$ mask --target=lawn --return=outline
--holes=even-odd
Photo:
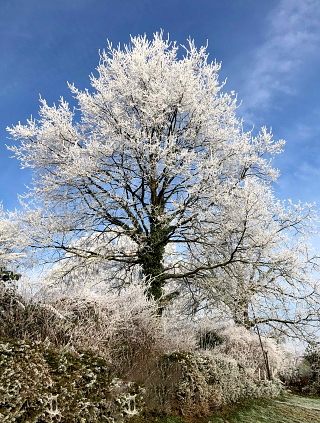
[[[294,396],[293,395],[277,401],[258,401],[233,410],[229,410],[217,416],[207,420],[208,423],[250,423],[308,423],[306,422],[320,423],[320,399],[309,398]]]
[[[320,423],[320,398],[313,398],[301,397],[294,395],[290,395],[278,400],[265,400],[247,401],[243,403],[216,413],[213,417],[202,420],[200,423],[309,423]],[[186,423],[184,419],[167,417],[159,418],[153,419],[153,422],[162,423]]]

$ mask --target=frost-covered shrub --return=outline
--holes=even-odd
[[[69,328],[66,324],[65,318],[55,309],[50,305],[25,299],[15,286],[4,284],[0,284],[0,337],[10,338],[19,340],[26,339],[34,341],[48,341],[54,345],[67,345],[70,340]]]
[[[23,338],[27,327],[30,323],[28,318],[29,310],[25,310],[27,306],[26,302],[18,291],[14,282],[12,281],[6,281],[0,280],[0,336],[4,337]]]
[[[71,353],[64,350],[55,349],[42,343],[9,340],[0,342],[0,422],[26,421],[36,423],[59,422],[63,423],[74,422],[123,422],[143,411],[177,413],[188,417],[207,415],[214,409],[243,397],[273,396],[279,393],[279,386],[274,382],[265,381],[255,382],[246,371],[234,360],[226,357],[182,352],[176,352],[159,357],[155,366],[140,374],[142,380],[129,382],[115,377],[113,366],[95,353],[82,351]]]
[[[198,318],[193,321],[183,316],[179,318],[172,316],[168,321],[168,333],[176,335],[179,340],[183,340],[179,344],[182,348],[176,349],[193,352],[198,350],[202,351],[205,350],[209,354],[210,350],[215,355],[222,355],[236,360],[239,365],[245,368],[256,379],[263,379],[267,378],[265,358],[263,351],[267,353],[268,361],[271,372],[273,378],[282,367],[285,356],[285,350],[283,345],[278,345],[272,338],[261,337],[261,343],[258,334],[248,330],[244,327],[231,322],[222,324],[213,321],[204,315],[202,318]],[[187,348],[183,348],[185,338]]]
[[[87,352],[70,353],[44,346],[44,344],[9,340],[0,342],[0,422],[28,422],[36,423],[59,422],[63,423],[76,422],[108,422],[108,423],[125,421],[126,418],[139,413],[143,405],[142,389],[135,383],[125,382],[113,376],[110,364],[95,354]]]
[[[297,393],[301,394],[305,386],[307,386],[309,382],[309,378],[311,369],[310,365],[304,358],[301,354],[301,350],[297,349],[292,345],[287,347],[283,354],[283,360],[280,368],[278,373],[279,377],[283,383],[293,391]]]
[[[171,413],[178,413],[187,417],[197,417],[209,415],[215,409],[236,401],[240,398],[249,397],[253,398],[279,395],[282,389],[282,385],[278,380],[272,381],[255,381],[247,370],[238,364],[236,360],[225,356],[202,353],[176,352],[162,357],[158,364],[158,375],[153,374],[149,381],[146,381],[146,403],[148,407],[153,407],[159,411],[163,411]]]
[[[114,367],[123,373],[149,358],[167,351],[170,337],[165,334],[165,328],[157,312],[157,303],[153,300],[146,297],[144,285],[132,284],[120,293],[107,293],[102,296],[89,291],[84,291],[72,296],[62,296],[35,302],[25,300],[17,291],[0,290],[0,336],[18,339],[26,339],[36,341],[45,341],[55,346],[61,346],[76,349],[84,349],[97,351],[113,363]]]
[[[256,379],[266,379],[267,375],[265,359],[258,335],[241,326],[230,324],[215,330],[220,340],[219,344],[215,346],[214,351],[217,354],[225,355],[236,360],[238,364],[250,372],[252,377]],[[283,358],[283,350],[272,339],[262,337],[262,343],[263,349],[267,354],[270,371],[272,377],[276,375],[278,370],[281,366]]]
[[[98,295],[91,292],[84,292],[72,297],[59,298],[51,302],[50,306],[64,317],[66,323],[69,327],[70,339],[69,343],[76,348],[84,348],[97,350],[111,361],[116,370],[121,373],[134,372],[139,365],[145,366],[146,360],[163,353],[167,349],[167,344],[163,325],[157,311],[157,303],[146,296],[144,286],[137,284],[132,284],[120,293],[107,293],[103,295]]]
[[[197,328],[196,324],[185,316],[184,316],[177,313],[169,315],[163,314],[161,321],[165,336],[167,345],[167,350],[172,352],[177,351],[187,351],[194,352],[198,347]]]
[[[36,350],[31,349],[29,344],[22,342],[10,342],[0,342],[0,421],[5,422],[14,422],[15,420],[35,422],[38,421],[38,416],[44,413],[47,406],[49,410],[50,397],[49,389],[52,385],[48,366],[41,354]]]
[[[11,373],[5,373],[6,379],[0,379],[2,392],[6,394],[1,412],[9,422],[13,411],[36,421],[45,414],[46,421],[63,422],[71,409],[77,410],[72,418],[79,417],[78,421],[118,422],[141,411],[144,401],[146,410],[202,416],[207,414],[213,409],[235,401],[241,397],[273,396],[279,393],[277,382],[259,381],[258,373],[264,365],[260,345],[257,336],[238,326],[215,327],[207,322],[195,321],[174,311],[165,310],[161,317],[157,312],[157,303],[145,295],[145,287],[134,283],[120,293],[95,294],[90,291],[83,291],[77,295],[57,296],[46,301],[31,303],[16,294],[2,298],[1,307],[8,320],[2,318],[5,329],[1,335],[17,339],[9,341],[2,355],[0,366],[8,361]],[[264,346],[277,353],[276,346],[269,341],[264,341]],[[17,341],[21,337],[34,343]],[[20,398],[19,402],[10,403],[12,398]],[[110,367],[117,378],[110,377]],[[269,351],[270,362],[276,364]],[[18,374],[17,383],[13,378],[14,373]]]

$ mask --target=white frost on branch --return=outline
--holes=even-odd
[[[274,141],[272,134],[264,126],[257,135],[243,130],[242,122],[236,115],[237,106],[236,95],[222,93],[218,77],[220,63],[209,62],[205,47],[197,48],[191,39],[183,50],[184,56],[179,59],[177,45],[164,38],[162,33],[156,33],[150,42],[145,36],[131,37],[131,45],[115,48],[109,43],[107,51],[101,53],[97,76],[91,75],[91,90],[80,91],[73,85],[69,86],[79,107],[72,111],[64,99],[51,107],[42,98],[39,118],[8,128],[11,137],[20,143],[10,147],[23,166],[33,170],[33,185],[24,196],[25,213],[19,220],[33,252],[39,252],[43,262],[62,263],[59,268],[85,279],[87,274],[99,273],[99,280],[124,279],[129,273],[131,278],[142,277],[149,283],[149,294],[159,300],[168,281],[175,283],[180,294],[190,296],[189,309],[197,309],[205,303],[224,308],[247,325],[264,321],[287,324],[300,320],[288,315],[292,301],[299,303],[299,310],[305,310],[301,321],[315,321],[319,287],[312,273],[317,264],[308,244],[308,238],[313,232],[314,211],[312,206],[279,202],[274,196],[272,186],[279,172],[271,166],[273,157],[282,151],[284,141]],[[257,316],[245,316],[252,304]]]

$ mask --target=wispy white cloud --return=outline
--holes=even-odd
[[[304,115],[301,120],[292,123],[290,127],[283,129],[283,131],[285,138],[290,140],[294,140],[296,149],[300,146],[298,145],[307,143],[310,148],[315,148],[315,146],[312,142],[312,140],[320,140],[320,124],[319,120],[316,116],[312,116],[307,120]],[[308,144],[311,142],[311,145]]]
[[[273,99],[277,94],[296,95],[298,87],[298,78],[306,67],[311,65],[315,59],[315,52],[319,49],[320,39],[320,0],[280,0],[276,7],[272,9],[266,19],[265,41],[253,52],[246,69],[242,92],[244,103],[242,110],[248,115],[255,109],[269,109]]]
[[[310,185],[310,182],[315,180],[319,181],[320,175],[320,170],[319,166],[313,165],[308,162],[303,162],[299,167],[294,174],[294,176],[298,177],[301,181],[306,182]]]

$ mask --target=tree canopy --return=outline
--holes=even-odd
[[[25,167],[33,170],[33,185],[24,197],[25,212],[19,219],[27,230],[29,248],[43,252],[43,261],[63,262],[59,267],[67,273],[81,269],[107,269],[121,275],[133,274],[146,279],[149,296],[159,299],[166,284],[175,281],[188,290],[201,291],[195,302],[202,303],[204,298],[223,304],[233,311],[235,320],[247,319],[248,307],[260,295],[259,306],[264,320],[273,320],[269,313],[263,313],[263,307],[268,308],[269,295],[273,296],[274,320],[289,320],[290,306],[283,315],[276,312],[283,298],[311,298],[315,305],[316,286],[310,275],[315,262],[306,241],[313,228],[314,213],[312,206],[279,202],[273,195],[272,185],[279,174],[272,166],[272,158],[283,149],[284,141],[274,141],[271,132],[264,128],[256,135],[243,129],[242,121],[237,116],[237,95],[222,93],[223,84],[218,81],[219,63],[209,62],[205,46],[197,49],[192,39],[180,50],[176,44],[163,37],[163,33],[156,33],[150,42],[145,36],[131,37],[130,45],[114,48],[111,44],[101,53],[97,74],[90,77],[91,90],[80,91],[72,84],[70,89],[78,105],[73,111],[62,97],[58,105],[49,106],[42,98],[39,118],[8,128],[11,137],[20,142],[10,148]]]

